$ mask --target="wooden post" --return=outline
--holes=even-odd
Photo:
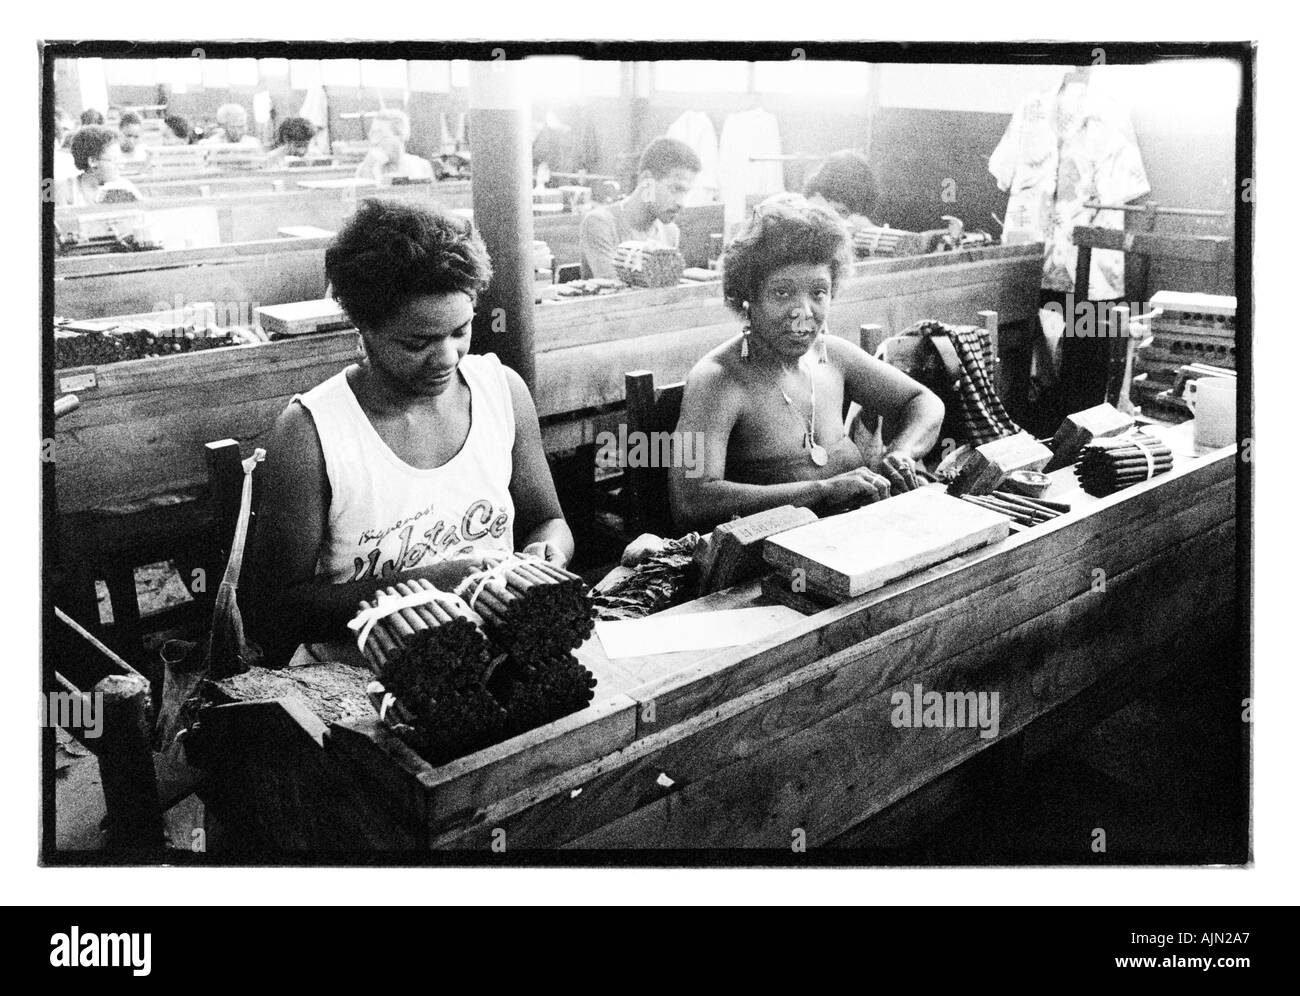
[[[990,340],[992,369],[988,370],[989,377],[999,398],[1004,398],[1005,391],[1002,376],[1002,368],[999,344],[999,319],[997,310],[981,310],[977,314],[983,328],[988,331]]]
[[[141,675],[115,675],[104,677],[95,687],[93,696],[101,701],[103,729],[97,752],[107,813],[106,846],[111,849],[161,847],[165,839],[165,830],[152,755],[148,722],[149,682]]]
[[[534,283],[531,151],[529,142],[528,95],[520,62],[496,61],[470,63],[470,126],[473,175],[471,182],[474,222],[485,243],[494,268],[491,284],[478,303],[474,324],[474,352],[494,352],[522,377],[531,390],[535,380],[534,339]]]
[[[653,429],[656,394],[653,372],[639,370],[625,373],[626,421],[629,438],[636,432],[647,432]],[[638,467],[624,466],[623,471],[625,502],[625,531],[632,537],[648,529],[652,522],[652,516],[648,507],[649,470]]]
[[[631,72],[629,102],[629,156],[620,163],[615,163],[615,169],[620,178],[620,183],[630,180],[621,191],[621,196],[627,196],[635,186],[637,181],[636,170],[640,154],[649,140],[647,134],[649,121],[652,65],[648,62],[634,62],[630,64]]]

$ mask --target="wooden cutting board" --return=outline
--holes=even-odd
[[[788,570],[803,569],[808,586],[840,598],[853,597],[972,549],[1004,539],[1009,533],[1010,518],[947,495],[937,488],[924,488],[781,533],[765,541],[764,558],[770,564]]]

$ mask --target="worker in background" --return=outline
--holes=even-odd
[[[675,139],[659,138],[649,144],[642,154],[638,166],[637,185],[626,198],[613,204],[594,208],[581,221],[579,242],[582,278],[616,278],[614,259],[618,244],[628,241],[651,241],[676,248],[680,240],[680,230],[673,222],[694,185],[701,168],[700,159],[688,145]]]
[[[276,131],[276,143],[268,158],[268,166],[289,157],[301,158],[308,155],[309,147],[316,133],[316,127],[307,119],[300,117],[289,117],[280,122]]]
[[[122,155],[119,132],[102,126],[91,125],[79,129],[72,138],[71,152],[78,175],[71,181],[65,203],[76,206],[104,203],[114,203],[144,200],[139,191],[129,180],[122,179],[119,172]]]
[[[371,148],[357,169],[356,178],[369,179],[382,184],[392,183],[395,178],[411,181],[433,181],[435,177],[432,163],[405,150],[410,137],[410,121],[406,113],[399,109],[386,109],[375,113],[371,122],[368,138]]]
[[[879,190],[865,154],[852,150],[841,150],[828,156],[805,183],[804,194],[811,203],[825,205],[835,211],[848,225],[851,231],[859,228],[874,227],[871,217],[876,211],[879,203]]]
[[[174,114],[166,114],[163,119],[164,127],[162,135],[162,141],[164,145],[185,145],[192,144],[193,138],[189,123],[184,117]]]
[[[80,116],[80,125],[84,127],[92,125],[103,126],[105,123],[104,114],[93,108],[89,108],[82,112]]]
[[[261,148],[261,142],[248,132],[248,113],[240,104],[228,103],[219,108],[216,115],[218,127],[211,136],[204,139],[205,144],[233,145],[251,148]]]
[[[140,142],[143,128],[141,116],[133,111],[127,111],[121,114],[118,129],[120,136],[120,146],[124,163],[145,163],[148,158],[146,149]]]

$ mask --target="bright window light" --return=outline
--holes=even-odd
[[[450,91],[452,83],[451,76],[451,62],[444,60],[410,60],[408,64],[408,81],[409,89],[416,92],[439,93],[446,93]]]
[[[106,59],[103,62],[106,81],[109,85],[146,86],[158,84],[156,60],[150,59]]]
[[[548,100],[560,100],[597,96],[618,96],[622,87],[619,62],[586,60],[577,57],[557,56],[534,56],[524,60],[529,81],[537,98]]]
[[[755,64],[755,90],[761,93],[778,93],[825,96],[846,96],[861,97],[867,94],[869,86],[868,64],[860,62],[839,62],[793,59],[774,62],[759,62]]]
[[[260,79],[257,60],[252,58],[228,59],[228,75],[230,86],[248,86],[255,87],[259,85]]]
[[[655,91],[699,93],[721,92],[742,93],[749,89],[749,64],[742,62],[729,62],[698,60],[664,61],[653,63]]]
[[[360,69],[360,60],[354,59],[328,59],[320,61],[321,69],[321,83],[326,86],[357,87],[361,86]]]
[[[156,59],[157,74],[160,82],[173,86],[184,87],[202,84],[202,61],[196,58],[183,59],[169,58]]]
[[[308,90],[322,85],[322,78],[321,65],[319,60],[292,59],[289,66],[290,88],[297,90]]]
[[[406,60],[391,59],[389,60],[361,60],[360,69],[361,86],[367,87],[405,90],[408,84]]]

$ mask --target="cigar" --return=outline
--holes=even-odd
[[[1041,521],[1046,521],[1056,517],[1057,513],[1033,504],[1028,501],[1015,496],[994,492],[998,500],[1025,511]]]
[[[1040,506],[1050,511],[1054,511],[1062,514],[1071,511],[1071,505],[1067,503],[1047,499],[1039,497],[1033,497],[1018,495],[1014,496],[1035,505]],[[994,494],[1005,497],[1007,493],[995,490]]]
[[[433,628],[438,626],[449,620],[440,618],[433,610],[433,606],[428,603],[411,607],[413,611],[417,614],[426,627]],[[419,589],[405,582],[398,582],[395,586],[399,593],[405,596],[412,596],[418,593]]]
[[[398,613],[394,613],[386,617],[380,621],[390,627],[395,636],[399,637],[404,642],[412,636],[416,630]],[[389,592],[394,592],[390,587]]]
[[[1033,517],[1037,514],[1045,514],[1032,511],[1022,508],[1014,503],[995,498],[990,495],[978,495],[977,497],[985,504],[1003,511],[1020,515],[1025,516]]]
[[[376,624],[372,628],[365,645],[365,654],[373,669],[378,674],[382,674],[382,669],[387,668],[391,655],[396,649],[390,642],[380,626]],[[363,599],[360,603],[362,610],[369,610],[373,606]]]
[[[962,499],[985,509],[1003,514],[1024,525],[1033,525],[1033,520],[1027,515],[1009,511],[1005,508],[984,500],[980,496],[962,495]]]
[[[410,627],[413,633],[422,631],[430,628],[412,608],[404,607],[388,618],[400,618]],[[402,597],[395,587],[391,586],[386,590],[393,598]]]

